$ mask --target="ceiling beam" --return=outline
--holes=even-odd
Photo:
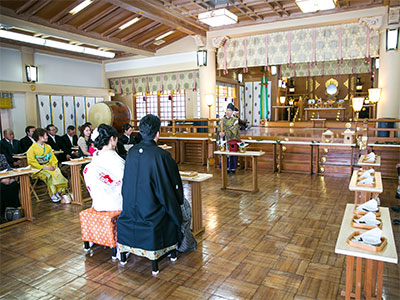
[[[126,41],[126,42],[130,41],[138,36],[138,35],[145,34],[145,33],[158,28],[163,25],[161,23],[153,22],[149,24],[145,26],[144,26],[138,30],[135,31],[121,38],[122,41]]]
[[[33,16],[28,18],[23,18],[19,15],[16,15],[13,10],[3,7],[0,16],[3,24],[39,32],[43,34],[62,38],[84,43],[112,49],[119,51],[135,54],[147,55],[153,55],[154,51],[150,49],[142,47],[133,42],[124,42],[118,39],[104,37],[97,33],[93,32],[87,32],[81,31],[70,25],[64,25],[52,24],[41,18]]]
[[[276,14],[280,17],[282,17],[282,13],[278,12],[273,5],[266,0],[264,0],[267,5],[271,8],[272,12]]]
[[[117,8],[110,13],[103,17],[99,19],[95,22],[85,28],[84,31],[87,32],[92,30],[108,21],[118,17],[124,10],[118,7],[115,7]]]
[[[75,1],[69,5],[49,19],[49,22],[52,23],[59,21],[59,20],[67,14],[75,7],[79,4],[85,0],[78,0],[76,1]]]
[[[52,0],[42,0],[44,1],[39,1],[27,9],[24,13],[26,15],[30,15],[28,16],[34,15],[43,8],[48,5],[51,1]]]
[[[245,1],[239,0],[238,1],[241,5],[242,3],[242,6],[248,10],[252,15],[257,17],[257,18],[261,20],[264,19],[260,16],[252,9],[247,5],[245,5],[247,4],[243,2]]]
[[[108,28],[108,29],[101,33],[102,36],[111,37],[119,33],[120,32],[119,27],[126,23],[132,19],[136,18],[134,17],[139,17],[139,15],[135,14],[133,14],[123,19],[114,25]]]
[[[251,19],[251,20],[256,21],[256,19],[241,8],[240,6],[236,5],[234,1],[233,0],[229,0],[227,1],[242,13]]]
[[[90,18],[76,28],[80,29],[78,30],[85,30],[88,26],[92,25],[102,18],[106,16],[117,9],[117,7],[113,6],[111,6],[107,8],[100,13],[91,18]]]
[[[290,13],[285,10],[282,4],[278,1],[274,1],[275,4],[280,8],[282,12],[288,16],[290,16]]]
[[[141,14],[145,17],[161,23],[175,29],[179,30],[188,34],[197,34],[205,36],[208,27],[198,24],[194,21],[173,10],[166,7],[160,2],[153,0],[139,1],[141,0],[106,0],[115,5],[123,8],[132,12]]]
[[[154,42],[157,37],[162,35],[172,30],[169,28],[167,29],[166,29],[160,32],[155,35],[148,38],[143,41],[140,42],[139,45],[142,46],[146,47]]]
[[[19,14],[23,13],[26,10],[34,4],[37,0],[29,0],[17,9],[16,8],[16,13]]]

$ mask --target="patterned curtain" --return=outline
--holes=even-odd
[[[227,69],[261,66],[270,65],[297,64],[311,62],[333,61],[341,58],[349,60],[356,59],[362,59],[367,56],[374,57],[378,57],[379,43],[379,32],[368,29],[367,25],[363,23],[348,23],[350,24],[335,25],[316,28],[312,28],[250,36],[246,37],[235,38],[228,40],[224,46],[218,49],[217,54],[217,68],[222,70],[226,66]],[[369,39],[369,45],[366,44]],[[243,48],[246,43],[246,49]]]
[[[110,88],[113,89],[116,94],[134,94],[140,92],[152,92],[168,90],[173,90],[184,89],[186,90],[197,89],[198,85],[199,77],[199,71],[185,71],[183,72],[179,72],[160,74],[145,76],[124,77],[120,78],[114,78],[109,80],[110,84]]]
[[[337,61],[324,61],[324,68],[322,68],[322,63],[320,62],[313,66],[313,65],[305,63],[300,63],[295,65],[295,76],[300,77],[312,76],[333,75],[353,74],[353,60],[344,60],[340,65],[339,69],[339,73],[337,73]],[[355,62],[355,68],[354,73],[360,74],[361,73],[369,73],[369,64],[364,62],[364,59],[356,59]],[[281,73],[282,77],[293,77],[293,66],[281,65]],[[309,74],[307,74],[307,68],[309,68]]]
[[[91,107],[96,103],[104,101],[104,98],[100,97],[67,96],[49,95],[37,95],[37,99],[39,108],[40,123],[42,128],[44,128],[50,124],[54,124],[58,129],[58,134],[61,135],[65,134],[68,126],[71,125],[75,126],[76,128],[86,122]],[[78,136],[79,132],[77,132]]]

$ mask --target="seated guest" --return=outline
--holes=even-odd
[[[132,131],[132,126],[128,123],[124,123],[122,127],[124,134],[120,136],[119,141],[123,144],[135,144],[134,138],[135,137],[131,136],[133,129]]]
[[[51,148],[55,151],[63,151],[63,153],[59,155],[60,161],[63,161],[70,160],[71,156],[66,150],[65,147],[63,140],[58,134],[57,136],[58,129],[55,125],[51,124],[46,127],[46,129],[48,136],[48,140],[46,143],[51,146]]]
[[[121,253],[135,251],[136,254],[144,256],[152,260],[161,253],[165,253],[176,249],[178,244],[181,240],[181,233],[182,215],[180,206],[183,202],[183,192],[182,183],[177,165],[168,152],[158,147],[156,143],[159,137],[160,126],[161,122],[157,116],[150,114],[141,119],[139,127],[143,140],[140,144],[133,146],[128,153],[124,172],[122,189],[123,203],[123,209],[117,221],[117,235]]]
[[[32,137],[35,127],[33,126],[28,126],[25,128],[26,136],[20,140],[20,143],[21,151],[24,153],[28,150],[34,141]]]
[[[78,143],[79,148],[78,153],[79,151],[79,157],[86,156],[91,156],[90,152],[89,151],[89,147],[91,146],[92,142],[90,138],[92,131],[90,127],[91,126],[86,123],[80,127],[80,129],[81,133],[77,143]]]
[[[37,177],[46,183],[49,195],[53,203],[54,202],[59,202],[61,199],[68,185],[68,181],[62,174],[59,168],[57,167],[58,161],[51,147],[47,144],[48,138],[47,132],[43,128],[38,128],[34,131],[33,138],[35,141],[29,149],[27,153],[27,163],[34,169],[41,170],[31,176],[34,178]]]
[[[115,149],[118,141],[117,132],[114,128],[108,125],[102,124],[94,130],[92,137],[95,146],[98,150],[94,154],[91,162],[85,168],[83,172],[86,185],[92,199],[92,207],[97,211],[114,211],[122,209],[122,197],[121,193],[122,181],[124,170],[125,161],[116,153]]]
[[[13,178],[5,178],[0,180],[0,209],[1,213],[0,218],[0,224],[4,215],[6,207],[11,207],[15,208],[20,207],[19,194],[19,185],[17,181]],[[11,168],[6,159],[5,155],[0,154],[0,171],[7,170],[11,169]]]
[[[1,145],[1,154],[4,154],[7,160],[7,161],[11,167],[21,167],[22,165],[22,161],[18,159],[13,158],[14,154],[19,154],[23,152],[20,147],[20,143],[18,140],[14,139],[14,132],[9,128],[3,131],[4,138],[0,141]]]
[[[135,139],[132,135],[131,137],[132,131],[132,127],[129,123],[125,123],[122,127],[124,133],[122,134],[118,140],[117,149],[117,153],[124,159],[126,159],[127,149],[123,146],[127,144],[131,145],[135,144]]]
[[[75,133],[75,127],[71,125],[67,127],[67,133],[61,137],[64,143],[64,145],[66,153],[72,155],[70,156],[78,157],[78,151],[72,151],[72,147],[77,146],[78,138],[76,134]]]

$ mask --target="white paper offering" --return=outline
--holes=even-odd
[[[365,232],[360,235],[354,237],[354,239],[355,241],[370,245],[376,246],[380,244],[381,242],[382,231],[378,228],[374,228]]]
[[[369,170],[365,171],[363,171],[361,175],[360,174],[359,178],[364,179],[368,178],[373,177],[373,172],[369,172]]]
[[[364,185],[373,185],[374,183],[374,177],[369,177],[367,178],[366,178],[358,182],[360,183],[357,184]]]
[[[373,212],[377,212],[378,210],[378,205],[376,200],[374,199],[372,199],[358,206],[357,209],[359,211]]]
[[[356,219],[356,223],[368,225],[372,226],[376,226],[380,224],[380,221],[376,219],[376,215],[374,213],[370,212],[367,213],[367,214],[358,219]]]

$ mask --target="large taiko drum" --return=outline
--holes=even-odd
[[[131,119],[131,112],[128,106],[121,102],[115,101],[103,101],[105,102],[100,102],[94,105],[89,111],[89,120],[92,124],[94,128],[99,126],[102,123],[113,126],[118,132],[122,132],[122,125],[125,123],[129,123]]]

